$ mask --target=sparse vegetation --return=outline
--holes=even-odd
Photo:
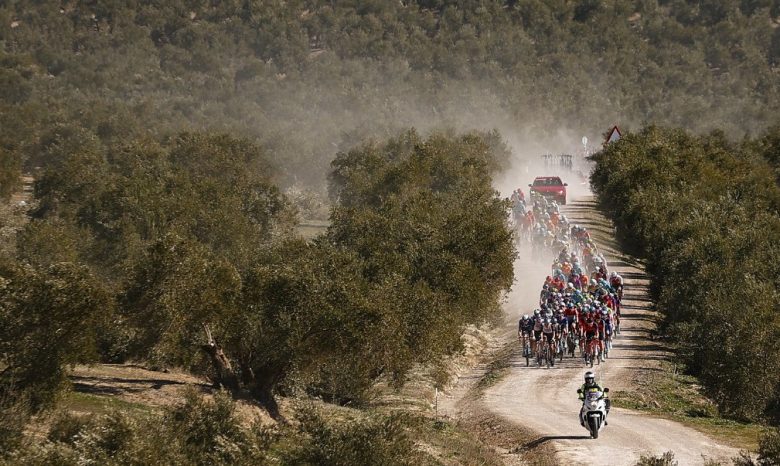
[[[662,454],[657,456],[649,455],[642,455],[639,460],[636,464],[636,466],[676,466],[679,464],[674,458],[673,452],[666,452]]]
[[[610,393],[614,406],[644,411],[680,422],[699,430],[720,441],[738,448],[753,450],[758,448],[759,439],[765,429],[761,424],[736,421],[721,416],[714,402],[705,396],[698,380],[690,375],[678,373],[668,364],[662,364],[658,370],[646,373],[635,389],[627,391],[617,390]]]

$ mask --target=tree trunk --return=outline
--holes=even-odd
[[[277,385],[284,377],[285,371],[278,366],[273,364],[269,364],[263,367],[256,368],[255,375],[251,388],[251,394],[266,410],[273,419],[282,424],[288,424],[287,420],[281,413],[274,395],[274,390]]]
[[[213,337],[208,324],[204,324],[204,329],[207,339],[207,344],[201,345],[201,349],[209,355],[216,373],[214,382],[217,387],[223,387],[236,394],[240,389],[238,378],[235,373],[229,360],[222,349]]]

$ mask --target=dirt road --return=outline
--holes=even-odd
[[[514,354],[508,376],[485,392],[482,402],[492,412],[535,431],[539,436],[529,447],[550,442],[555,449],[557,462],[564,464],[634,465],[642,453],[660,454],[671,450],[681,465],[703,464],[706,459],[727,461],[739,451],[721,445],[699,432],[675,422],[651,417],[635,411],[614,408],[610,413],[609,422],[597,440],[590,439],[586,430],[579,425],[577,416],[580,406],[576,393],[586,369],[580,358],[566,358],[552,369],[529,367],[519,353]],[[647,281],[641,269],[617,252],[609,222],[596,212],[593,197],[583,197],[567,206],[563,211],[573,223],[584,225],[594,236],[612,269],[623,275],[626,287],[623,328],[606,362],[594,367],[598,380],[612,389],[630,389],[633,382],[649,371],[658,370],[658,361],[664,358],[664,348],[650,339],[650,331],[654,327],[653,318],[645,292]],[[552,257],[542,265],[521,259],[516,265],[519,281],[508,303],[508,311],[516,316],[530,311],[538,301],[538,295],[541,284],[548,273]]]

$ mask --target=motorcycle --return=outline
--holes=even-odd
[[[593,439],[597,439],[599,435],[599,431],[603,428],[607,416],[605,394],[609,392],[609,388],[605,388],[603,393],[599,391],[593,392],[589,392],[584,394],[583,404],[579,416],[581,425],[587,429]],[[582,395],[582,390],[578,388],[578,393]]]

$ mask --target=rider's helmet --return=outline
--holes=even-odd
[[[595,376],[593,372],[589,371],[585,373],[584,378],[586,384],[594,384],[595,382]]]
[[[617,276],[617,272],[614,271],[610,273],[610,278],[615,278]]]
[[[526,314],[524,316],[523,314],[522,320],[525,321],[529,320],[529,316],[530,315]]]
[[[540,311],[541,310],[537,309],[535,310],[534,311],[534,316],[537,317],[540,315]]]

